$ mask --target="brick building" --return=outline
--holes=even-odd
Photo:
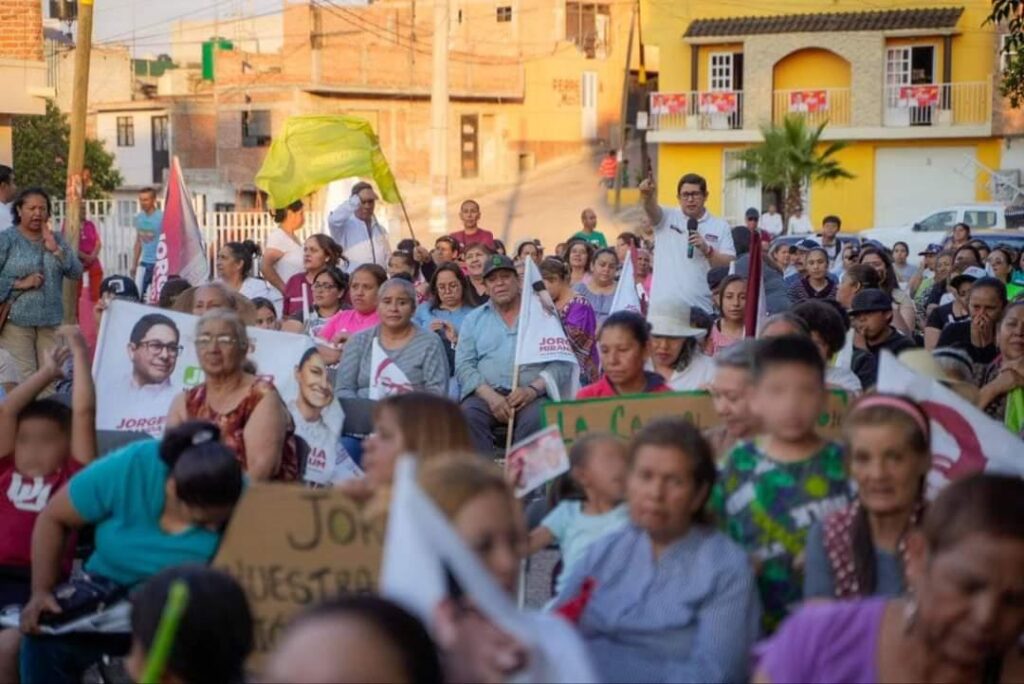
[[[41,114],[45,113],[45,100],[53,94],[51,89],[47,87],[47,67],[44,59],[42,14],[41,3],[37,0],[3,0],[0,4],[0,163],[10,164],[12,157],[12,117],[16,115]]]
[[[492,0],[452,0],[449,27],[449,175],[453,197],[480,187],[513,182],[519,170],[581,150],[589,141],[613,139],[619,112],[631,8],[609,0],[582,3],[565,0],[508,0],[497,5]],[[387,0],[362,7],[345,7],[334,3],[284,6],[281,50],[273,54],[256,54],[238,48],[216,54],[217,143],[219,171],[237,193],[240,207],[252,206],[257,199],[252,180],[274,135],[290,115],[305,113],[346,113],[366,117],[378,133],[384,151],[407,195],[429,185],[429,151],[432,26],[432,5],[424,0]]]

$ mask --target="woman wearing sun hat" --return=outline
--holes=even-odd
[[[702,352],[699,342],[706,336],[706,330],[694,326],[691,321],[690,307],[683,302],[673,302],[673,306],[652,308],[648,318],[652,328],[652,360],[653,370],[662,376],[673,391],[689,391],[701,389],[712,380],[715,370],[714,362]]]

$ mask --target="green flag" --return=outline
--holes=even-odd
[[[393,203],[400,201],[396,182],[370,124],[359,117],[328,115],[290,116],[281,134],[274,137],[269,151],[255,179],[256,186],[268,193],[272,208],[282,208],[336,179],[356,177],[373,178],[385,201]]]

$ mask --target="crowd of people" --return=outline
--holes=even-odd
[[[482,226],[480,204],[468,199],[459,210],[462,229],[427,246],[405,239],[394,246],[374,216],[376,191],[364,182],[331,214],[326,232],[299,239],[305,220],[301,200],[279,210],[266,244],[228,242],[217,255],[217,280],[194,285],[172,275],[131,332],[126,384],[169,394],[164,434],[105,453],[92,371],[97,341],[63,321],[62,284],[88,267],[51,222],[50,198],[42,188],[22,189],[11,202],[11,226],[0,232],[0,523],[0,606],[18,605],[16,626],[0,631],[0,681],[78,682],[85,671],[118,656],[137,681],[156,646],[159,621],[173,584],[185,583],[192,595],[166,666],[166,681],[245,681],[253,643],[253,614],[236,582],[208,566],[248,481],[336,486],[386,520],[399,458],[416,458],[419,484],[501,591],[515,597],[522,563],[532,553],[557,547],[561,557],[546,610],[525,613],[541,638],[559,644],[564,676],[595,681],[1021,681],[1024,671],[1024,479],[1003,475],[963,473],[937,493],[929,490],[933,431],[924,406],[905,395],[876,390],[883,352],[948,387],[1020,438],[1024,433],[1024,254],[973,239],[963,224],[911,261],[906,244],[882,245],[842,232],[840,216],[826,216],[819,234],[787,238],[774,207],[734,228],[707,210],[708,183],[691,173],[677,183],[678,206],[659,207],[652,180],[640,183],[644,226],[608,239],[591,208],[552,250],[532,238],[508,249]],[[383,596],[342,596],[298,615],[263,665],[267,681],[529,681],[542,652],[490,622],[470,596],[456,592],[430,620]],[[677,415],[653,419],[629,437],[593,432],[571,444],[569,472],[529,496],[526,515],[495,458],[541,429],[545,402],[708,390],[718,422],[704,431]],[[143,277],[106,276],[94,296],[97,320],[115,300],[148,301],[161,226],[153,192],[141,193],[135,260]],[[543,294],[560,321],[576,361],[515,365],[523,291]],[[311,343],[293,366],[299,394],[286,398],[250,357],[253,328],[305,335]],[[128,599],[131,630],[115,634],[44,634],[42,629],[82,609]],[[167,311],[195,315],[193,342],[202,380],[182,392],[168,384],[185,337]],[[849,403],[838,442],[820,433],[822,407],[833,390],[844,390]],[[762,273],[765,315],[749,335],[748,276]],[[622,287],[635,291],[640,311],[614,308]],[[326,437],[339,454],[316,462],[310,449]],[[541,283],[523,283],[528,261],[536,267]]]

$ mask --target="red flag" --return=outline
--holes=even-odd
[[[152,282],[148,296],[150,303],[157,303],[163,286],[169,275],[179,275],[194,286],[209,280],[209,269],[203,237],[191,201],[191,197],[181,173],[179,161],[175,156],[172,164],[165,197],[162,227]]]
[[[744,324],[745,328],[745,338],[755,338],[763,322],[767,318],[766,299],[764,288],[763,271],[762,242],[758,231],[751,236],[750,245]]]
[[[554,611],[572,623],[578,625],[584,611],[592,598],[596,585],[596,580],[591,577],[586,577],[582,584],[579,593]]]

